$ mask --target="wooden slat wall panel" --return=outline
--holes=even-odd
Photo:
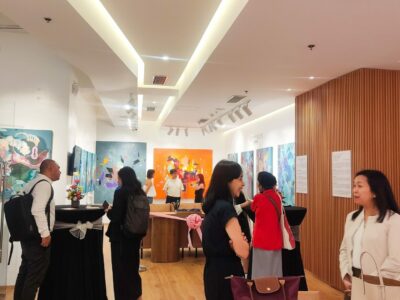
[[[373,168],[381,170],[387,175],[392,185],[398,202],[400,198],[400,164],[399,160],[400,150],[400,71],[395,71],[368,69],[360,69],[329,82],[296,98],[296,155],[308,155],[308,194],[296,194],[296,205],[308,207],[308,212],[301,229],[302,254],[306,268],[315,274],[322,280],[336,288],[343,289],[338,266],[338,254],[346,215],[356,208],[351,199],[332,197],[331,176],[331,153],[335,151],[352,150],[352,171],[353,175],[359,170],[366,168]]]

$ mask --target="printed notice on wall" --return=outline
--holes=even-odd
[[[303,156],[296,156],[296,176],[295,180],[296,184],[296,193],[300,193],[307,194],[308,192],[308,179],[307,174],[308,176],[307,163],[307,156],[305,155]]]
[[[333,196],[339,197],[352,198],[352,189],[351,166],[351,150],[347,151],[332,152],[332,192]]]

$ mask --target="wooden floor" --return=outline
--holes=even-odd
[[[143,296],[143,300],[181,300],[204,300],[203,281],[202,277],[204,264],[204,257],[199,250],[199,257],[195,259],[193,251],[190,256],[187,251],[184,259],[175,263],[152,263],[150,260],[150,251],[145,251],[145,256],[141,263],[146,266],[148,270],[140,273],[142,278]],[[320,291],[320,300],[343,300],[343,294],[320,281],[309,272],[306,272],[306,277],[309,289]],[[107,292],[108,300],[114,300],[113,292],[110,247],[108,240],[105,236],[104,243],[104,254],[106,277]],[[6,300],[12,300],[13,288],[7,288],[7,293]]]

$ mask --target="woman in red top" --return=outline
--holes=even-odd
[[[260,193],[255,196],[251,205],[251,209],[256,213],[253,237],[253,241],[252,279],[267,276],[282,276],[282,264],[281,251],[283,246],[282,231],[281,233],[280,223],[275,205],[278,209],[280,215],[282,210],[281,198],[276,191],[276,186],[277,182],[275,176],[270,173],[264,171],[259,173],[257,178],[258,182],[258,186]]]

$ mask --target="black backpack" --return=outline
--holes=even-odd
[[[48,181],[44,179],[37,181],[31,189],[27,194],[22,194],[11,197],[4,205],[4,211],[7,224],[10,234],[10,242],[17,241],[25,241],[37,239],[40,239],[40,235],[34,218],[31,212],[33,201],[33,197],[31,194],[37,184],[43,181]],[[50,203],[53,198],[54,192],[50,182],[49,182],[51,189],[51,195],[46,206],[46,213],[48,217],[48,223],[50,223]]]
[[[149,203],[147,197],[144,195],[129,195],[127,202],[127,206],[125,218],[123,226],[123,230],[126,236],[145,235],[148,228],[150,209]]]

